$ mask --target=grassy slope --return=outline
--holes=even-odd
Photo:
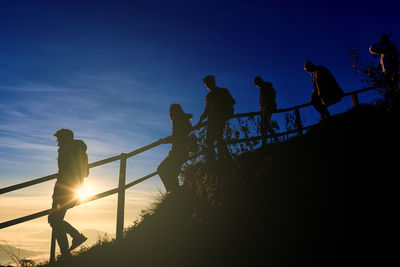
[[[360,266],[371,261],[378,247],[371,236],[377,232],[373,226],[372,214],[378,206],[376,198],[382,184],[387,184],[389,174],[396,168],[395,159],[390,153],[397,144],[393,122],[398,122],[398,115],[386,112],[371,106],[359,106],[358,108],[337,116],[321,124],[303,136],[290,140],[284,144],[270,145],[265,149],[244,154],[234,161],[215,164],[188,166],[184,172],[185,186],[175,194],[162,196],[127,232],[123,242],[105,242],[82,252],[70,262],[54,264],[61,266],[226,266],[241,263],[245,265],[297,266],[306,264],[310,266]]]

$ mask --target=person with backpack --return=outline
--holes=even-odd
[[[191,144],[190,134],[192,127],[190,121],[193,116],[184,112],[180,104],[171,104],[169,113],[172,124],[172,135],[167,138],[161,140],[161,142],[165,144],[172,143],[172,148],[168,155],[160,164],[157,169],[157,171],[168,193],[175,191],[179,188],[178,176],[180,172],[182,164],[187,160]]]
[[[272,114],[276,111],[277,104],[276,103],[276,92],[273,87],[272,83],[264,81],[260,76],[255,77],[253,82],[256,87],[260,89],[260,95],[259,100],[261,111],[261,122],[260,124],[262,140],[262,144],[266,146],[267,133],[269,132],[276,137],[276,134],[270,124]]]
[[[319,65],[314,65],[311,61],[307,60],[304,65],[304,70],[310,73],[312,77],[313,87],[313,92],[310,101],[314,107],[319,113],[321,115],[321,119],[326,119],[330,117],[330,114],[327,107],[340,101],[344,94],[343,90],[341,89],[336,80],[330,71],[326,67]]]
[[[72,130],[66,129],[59,129],[54,135],[57,139],[59,149],[58,150],[58,172],[53,194],[52,199],[53,199],[52,208],[48,217],[48,221],[53,230],[53,233],[59,245],[61,253],[63,258],[67,258],[71,256],[70,251],[76,248],[88,239],[70,224],[64,220],[67,210],[75,205],[77,198],[76,194],[83,184],[84,178],[88,176],[88,161],[86,152],[87,148],[86,144],[81,140],[75,140]],[[72,238],[72,243],[70,248],[69,246],[67,236],[67,232]]]
[[[215,159],[215,152],[214,143],[217,142],[218,154],[219,157],[228,155],[229,154],[227,146],[223,139],[223,131],[227,120],[233,117],[235,101],[227,89],[223,88],[217,87],[215,83],[215,76],[209,75],[202,79],[206,87],[210,92],[206,95],[206,103],[205,108],[199,120],[198,124],[200,124],[203,120],[207,118],[206,138],[207,154],[207,159]]]

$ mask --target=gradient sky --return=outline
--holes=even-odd
[[[363,60],[377,62],[368,52],[368,46],[379,40],[382,33],[392,32],[391,39],[399,43],[399,1],[193,1],[5,1],[0,2],[0,188],[56,172],[57,146],[52,134],[59,128],[71,128],[77,137],[87,143],[90,162],[136,149],[171,133],[171,124],[168,116],[169,104],[180,103],[185,111],[194,115],[193,125],[197,122],[203,109],[206,90],[201,79],[208,74],[216,75],[217,86],[228,88],[235,99],[237,113],[258,110],[258,89],[253,86],[252,81],[256,74],[272,82],[277,92],[277,105],[281,108],[308,102],[312,91],[311,77],[302,69],[306,59],[328,67],[346,92],[366,87],[354,73],[347,52],[351,48],[356,48]],[[53,181],[41,186],[1,196],[1,221],[49,208]],[[154,171],[158,163],[166,156],[170,146],[165,145],[128,160],[128,181]],[[100,191],[117,185],[118,167],[117,163],[93,169],[88,181]],[[129,195],[135,212],[127,216],[130,221],[141,208],[135,204],[152,198],[158,190],[165,190],[156,176]],[[311,108],[302,111],[303,120],[307,123],[316,122],[320,116]],[[351,107],[351,99],[346,99],[329,109],[334,113],[344,111]],[[95,220],[111,217],[105,212]],[[375,96],[370,93],[363,97],[368,101]],[[111,213],[114,206],[103,209]],[[38,199],[34,206],[29,198]],[[17,203],[17,207],[11,208],[13,203]]]

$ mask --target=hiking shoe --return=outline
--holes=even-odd
[[[69,251],[71,251],[78,247],[79,246],[87,240],[87,236],[86,238],[83,234],[80,234],[77,238],[73,238],[72,243],[69,249]]]

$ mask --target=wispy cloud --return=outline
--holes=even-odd
[[[1,85],[0,87],[0,91],[4,91],[21,92],[63,92],[61,91],[67,92],[68,90],[67,88],[63,88],[47,85],[28,82],[28,83],[22,85],[16,86],[7,86]]]

